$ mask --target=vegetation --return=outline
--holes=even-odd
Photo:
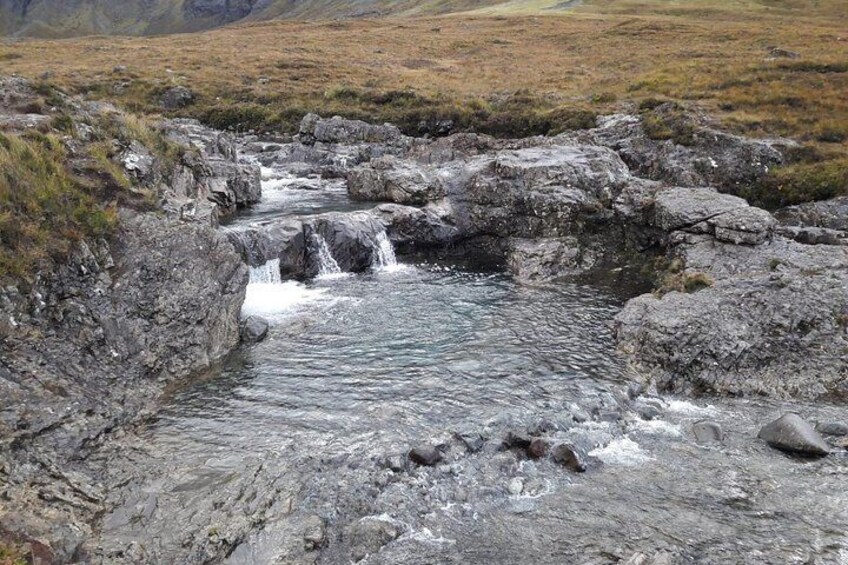
[[[86,237],[99,237],[107,234],[115,224],[115,210],[102,207],[94,195],[66,171],[66,152],[62,143],[56,136],[34,133],[24,136],[0,134],[0,227],[0,275],[18,277],[28,274],[36,264],[53,256],[66,254],[74,242]]]
[[[0,542],[0,565],[27,565],[28,561],[23,549],[14,544],[8,544],[4,542]]]

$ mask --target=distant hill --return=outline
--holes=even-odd
[[[67,37],[96,34],[147,35],[204,30],[239,21],[254,21],[272,19],[327,19],[421,14],[429,15],[471,10],[499,4],[505,0],[213,0],[0,0],[0,34],[42,37]]]

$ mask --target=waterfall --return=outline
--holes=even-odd
[[[376,270],[391,270],[398,266],[396,255],[392,244],[385,231],[377,233],[374,246],[374,253],[372,257],[372,268]]]
[[[336,261],[333,257],[328,245],[322,236],[316,233],[312,236],[317,247],[319,264],[318,275],[320,277],[329,277],[343,273],[341,269]]]
[[[251,267],[249,274],[249,282],[252,284],[281,284],[282,282],[279,259],[273,259],[258,267]]]

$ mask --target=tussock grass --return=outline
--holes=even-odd
[[[115,225],[116,217],[114,209],[103,207],[95,196],[73,178],[66,168],[66,151],[61,141],[55,135],[32,133],[24,136],[0,134],[0,279],[25,277],[39,264],[50,258],[65,255],[74,243],[85,237],[98,237],[108,234]]]

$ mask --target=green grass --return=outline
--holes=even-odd
[[[0,542],[0,565],[27,565],[28,561],[22,549],[13,544],[8,544],[4,542]]]
[[[106,236],[116,225],[116,211],[105,207],[66,170],[66,152],[61,141],[55,135],[33,134],[22,136],[0,134],[0,238],[0,279],[20,278],[29,275],[36,266],[52,257],[65,256],[75,242],[83,238]]]
[[[742,190],[739,194],[755,205],[772,210],[785,206],[799,204],[806,202],[824,200],[840,196],[848,196],[848,158],[840,157],[814,162],[803,162],[776,168],[758,182]]]

